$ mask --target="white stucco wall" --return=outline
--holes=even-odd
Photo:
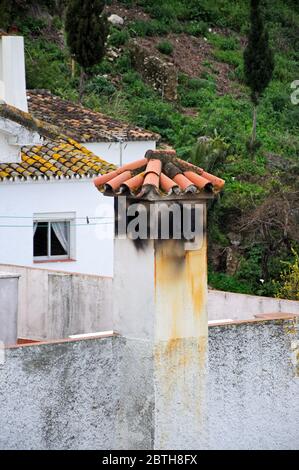
[[[121,144],[118,142],[106,142],[86,143],[82,143],[87,149],[91,150],[94,154],[99,156],[103,158],[107,161],[114,164],[119,166],[125,163],[127,163],[144,157],[145,152],[148,150],[154,150],[156,147],[156,141],[138,141],[136,142],[124,142]],[[122,154],[122,163],[121,160],[121,152]],[[122,146],[122,152],[120,151]]]
[[[108,276],[112,275],[113,240],[111,236],[111,230],[113,230],[113,199],[102,196],[95,188],[91,178],[82,180],[58,180],[35,182],[16,182],[0,183],[0,262],[6,264],[14,264],[74,272],[78,272]],[[75,214],[74,241],[74,250],[73,254],[75,261],[33,263],[33,214],[58,213],[71,212]],[[95,217],[104,217],[111,217],[104,219],[91,219]],[[86,215],[89,219],[90,225],[86,224]],[[110,240],[108,235],[110,229]]]
[[[101,195],[95,188],[91,179],[76,180],[26,182],[6,182],[0,183],[0,263],[39,267],[72,272],[112,276],[113,272],[113,199]],[[53,214],[55,213],[74,213],[76,218],[75,225],[75,232],[72,257],[75,261],[54,262],[38,264],[33,262],[33,237],[32,218],[34,214]],[[157,144],[153,141],[123,143],[123,163],[142,158],[148,149],[154,149]],[[119,158],[120,154],[119,143],[94,143],[85,146],[97,155],[112,163],[119,164]],[[90,225],[86,224],[86,217],[90,219]],[[104,219],[93,219],[93,217],[107,217]]]
[[[298,449],[299,421],[299,401],[298,361],[291,359],[292,345],[298,341],[298,329],[292,320],[248,323],[209,328],[209,359],[205,394],[208,400],[202,401],[202,392],[196,388],[198,366],[192,367],[188,376],[181,375],[181,381],[193,385],[194,397],[189,402],[190,415],[181,415],[178,406],[189,398],[185,387],[175,396],[170,382],[166,382],[164,392],[166,407],[158,409],[155,390],[154,353],[151,342],[138,338],[132,339],[117,337],[32,345],[6,349],[4,366],[0,366],[0,449],[135,449],[177,450],[224,449],[273,449],[277,450]],[[161,447],[157,438],[160,424],[163,419],[168,423],[172,434],[171,447]],[[202,410],[205,417],[199,432],[186,443],[186,437],[190,432],[190,419],[198,410]],[[185,343],[186,357],[177,356],[177,370],[189,361],[188,351],[192,348],[192,339],[187,338]],[[170,406],[177,411],[166,421]]]
[[[215,321],[225,319],[238,320],[242,319],[243,320],[253,318],[256,314],[279,313],[299,314],[299,302],[290,300],[242,294],[213,290],[209,290],[208,299],[208,310],[209,320]]]
[[[6,118],[0,117],[0,162],[21,162],[21,150],[22,146],[29,145],[38,145],[43,143],[43,139],[38,133],[23,126]]]
[[[2,36],[0,39],[0,99],[4,100],[6,103],[27,112],[28,110],[26,95],[25,72],[24,47],[24,39],[20,36]]]

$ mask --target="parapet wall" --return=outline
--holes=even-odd
[[[18,309],[18,337],[41,340],[46,339],[55,339],[64,338],[72,334],[80,334],[112,329],[112,278],[93,275],[53,271],[46,269],[41,269],[21,266],[7,265],[1,264],[0,269],[3,272],[16,273],[20,275],[19,282]],[[4,302],[4,298],[0,298],[0,302]],[[16,301],[15,297],[10,301]]]
[[[277,314],[282,313],[295,314],[299,315],[299,302],[290,300],[267,297],[249,295],[215,290],[209,290],[208,297],[208,312],[209,320],[219,320],[223,319],[242,320],[253,318],[255,315],[273,313]]]
[[[80,334],[113,329],[112,308],[113,295],[112,290],[113,278],[92,275],[53,271],[46,269],[0,264],[0,268],[2,272],[19,274],[18,331],[18,337],[41,340],[62,338],[72,334]],[[240,294],[215,290],[208,290],[208,313],[209,321],[213,321],[225,319],[240,320],[253,319],[255,315],[272,313],[279,314],[283,313],[299,315],[299,302],[281,299]],[[5,289],[0,296],[0,302],[3,306],[13,294]],[[9,302],[15,302],[15,298],[11,298]],[[8,311],[3,309],[3,314]]]
[[[156,410],[156,392],[152,372],[152,350],[149,342],[115,336],[103,339],[89,339],[22,346],[6,349],[6,362],[0,368],[0,449],[151,449],[157,447],[155,429],[156,424],[164,420],[163,409]],[[200,449],[298,449],[299,421],[299,406],[298,327],[293,320],[268,320],[209,327],[209,360],[206,396],[204,414],[205,418],[202,422],[202,430],[189,448]],[[184,433],[188,424],[178,414],[173,416],[173,428],[182,430],[171,438],[175,448],[184,449]]]

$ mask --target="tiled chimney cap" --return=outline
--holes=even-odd
[[[159,199],[182,199],[198,197],[201,198],[208,198],[219,192],[223,187],[226,182],[222,179],[206,172],[201,168],[178,158],[174,150],[148,150],[143,158],[134,162],[128,163],[117,169],[104,175],[99,176],[94,179],[94,183],[98,190],[109,196],[128,196],[132,198],[152,200]]]

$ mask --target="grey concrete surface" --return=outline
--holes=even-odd
[[[81,341],[6,350],[6,362],[0,369],[0,449],[111,449],[114,445],[116,414],[118,402],[118,375],[114,349],[119,347],[115,339],[108,339]]]
[[[292,322],[276,321],[268,322],[224,326],[210,328],[209,343],[208,409],[209,413],[209,448],[216,449],[299,449],[299,341],[298,328]]]
[[[293,321],[280,320],[209,327],[209,361],[204,394],[197,387],[196,368],[193,376],[179,377],[178,371],[170,371],[172,378],[178,375],[179,383],[175,390],[175,396],[171,392],[171,379],[168,388],[157,387],[154,375],[154,356],[153,345],[147,341],[117,337],[21,347],[6,350],[6,362],[0,368],[0,449],[159,449],[163,444],[158,431],[161,421],[166,420],[169,446],[179,449],[190,446],[194,449],[299,449],[299,401],[298,328]],[[190,409],[190,415],[181,416],[175,403],[188,399],[190,387],[184,388],[184,381],[193,381],[198,397],[198,405],[204,417],[201,421],[202,431],[190,441],[186,438],[194,409]],[[168,400],[173,412],[170,418],[165,406]],[[190,339],[190,347],[194,352],[194,341]],[[189,348],[187,339],[183,349]]]
[[[17,329],[18,307],[18,288],[19,276],[14,273],[0,273],[0,341],[7,345],[12,344],[16,344],[17,340]]]

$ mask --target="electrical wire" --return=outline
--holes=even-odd
[[[107,225],[112,225],[114,217],[110,216],[111,217],[96,217],[87,216],[83,217],[76,217],[71,219],[63,220],[58,220],[72,223],[72,226],[84,226]],[[18,216],[0,215],[0,219],[29,219],[33,222],[37,222],[40,227],[47,227],[49,222],[52,220],[45,220],[44,224],[41,216],[38,221],[36,218],[31,216]],[[0,224],[0,228],[33,228],[33,223],[29,225],[17,224],[19,225],[11,224]],[[74,220],[86,220],[86,223],[73,223]],[[95,222],[90,222],[93,220],[102,220],[104,219],[109,221]]]
[[[76,224],[72,224],[72,227],[87,226],[85,227],[100,225],[110,225],[114,222],[111,221],[109,222],[98,222],[94,223]],[[14,225],[10,224],[4,225],[0,224],[0,228],[33,228],[33,225]],[[39,227],[46,227],[49,225],[47,224],[39,224]]]

